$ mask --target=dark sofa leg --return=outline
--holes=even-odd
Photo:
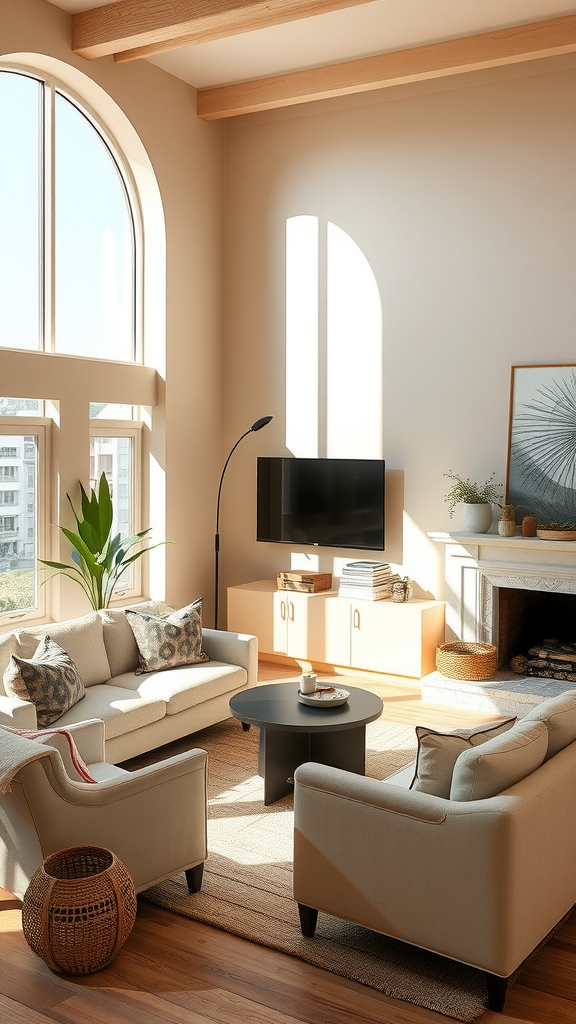
[[[318,910],[309,907],[301,904],[298,904],[299,915],[302,934],[306,937],[313,937],[315,932],[318,914]]]
[[[249,723],[243,722],[242,723],[242,728],[244,732],[246,732],[250,730],[251,726]]]
[[[486,976],[488,993],[488,1006],[492,1011],[501,1012],[504,1007],[506,997],[508,982],[508,978],[504,978],[486,972]]]
[[[204,863],[200,863],[194,867],[186,870],[185,873],[189,891],[190,894],[199,892],[202,884]]]

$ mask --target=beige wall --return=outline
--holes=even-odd
[[[228,124],[226,149],[227,255],[225,394],[225,449],[258,416],[272,412],[275,421],[264,431],[246,439],[231,465],[223,516],[223,574],[228,585],[272,575],[290,563],[291,548],[255,542],[255,456],[285,454],[285,226],[287,218],[305,213],[340,226],[358,244],[376,276],[383,307],[383,452],[394,477],[396,510],[388,516],[389,543],[385,557],[404,566],[424,589],[441,595],[441,554],[425,535],[448,526],[445,472],[452,470],[482,482],[495,470],[497,481],[505,480],[510,365],[575,361],[576,194],[574,189],[576,73],[573,58],[562,60],[341,101],[237,119]],[[339,566],[334,557],[357,558],[358,553],[299,549],[319,555],[322,570]],[[356,338],[350,336],[350,359],[354,360]]]
[[[89,63],[70,52],[70,16],[43,0],[0,0],[0,54],[40,54],[55,58],[77,69],[107,92],[127,117],[142,142],[157,179],[166,227],[166,313],[161,312],[162,286],[158,288],[160,313],[146,324],[148,351],[156,350],[166,336],[166,380],[160,375],[150,444],[166,481],[165,509],[158,510],[160,523],[165,510],[166,536],[176,543],[166,549],[166,598],[179,607],[203,593],[211,607],[214,499],[221,454],[221,304],[223,126],[206,124],[195,117],[195,90],[145,61],[116,66],[111,57]],[[109,397],[105,378],[87,361],[58,359],[63,379],[62,396],[38,394],[35,389],[33,397],[62,398],[62,423],[66,415],[70,429],[65,461],[60,468],[62,497],[88,476],[88,401],[133,401],[111,396],[118,384],[114,364],[109,364]],[[20,395],[18,375],[10,377],[11,359],[0,350],[0,376],[3,394]],[[66,589],[55,610],[58,618],[82,610],[79,588]],[[157,277],[156,242],[148,238],[151,275]],[[34,363],[36,375],[43,379],[42,367],[51,357],[38,355]],[[73,381],[85,382],[81,401]],[[149,377],[142,377],[141,384],[150,391]],[[151,356],[152,365],[161,367],[162,360]],[[98,380],[98,396],[89,389]],[[155,584],[157,595],[162,588],[161,580]]]

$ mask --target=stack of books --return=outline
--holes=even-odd
[[[355,599],[360,599],[374,601],[391,598],[393,584],[401,578],[392,571],[389,564],[375,561],[356,561],[347,564],[343,567],[339,587],[339,596]]]
[[[306,593],[315,593],[330,589],[332,585],[332,574],[306,570],[293,570],[280,572],[277,577],[277,590],[288,590]]]

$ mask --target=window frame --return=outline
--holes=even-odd
[[[44,581],[48,578],[38,564],[40,559],[49,558],[48,545],[48,533],[50,518],[50,440],[51,420],[44,417],[29,418],[22,416],[15,417],[0,417],[0,443],[3,436],[37,436],[36,476],[37,484],[36,490],[35,539],[35,550],[37,593],[37,603],[33,608],[20,610],[0,611],[0,631],[15,620],[20,622],[31,621],[37,622],[46,620],[49,606],[49,595]],[[23,517],[26,521],[26,540],[29,515],[26,511]],[[11,507],[2,505],[2,509]]]
[[[142,440],[143,422],[139,420],[108,420],[90,419],[89,437],[107,437],[111,438],[126,437],[132,438],[133,445],[132,454],[132,523],[133,535],[145,528],[142,524]],[[142,559],[138,559],[132,564],[133,572],[133,586],[114,591],[110,606],[122,605],[131,600],[142,597],[143,589]]]

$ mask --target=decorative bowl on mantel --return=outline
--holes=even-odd
[[[576,529],[564,529],[542,528],[538,527],[536,532],[537,538],[555,541],[576,541]]]

